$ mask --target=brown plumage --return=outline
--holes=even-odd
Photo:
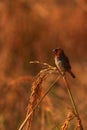
[[[55,63],[58,69],[61,73],[61,74],[65,74],[65,72],[69,72],[72,77],[75,78],[75,76],[71,70],[71,66],[68,58],[65,54],[63,50],[60,48],[58,49],[54,49],[53,51],[55,55]]]

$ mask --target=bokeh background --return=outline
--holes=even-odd
[[[37,65],[33,65],[29,64],[29,61],[34,60],[38,60],[42,62],[46,62],[54,66],[54,57],[52,53],[52,49],[60,47],[63,48],[70,59],[72,65],[72,69],[75,74],[77,78],[74,80],[68,75],[71,86],[72,92],[76,101],[78,108],[85,130],[87,129],[87,99],[86,101],[87,95],[87,81],[86,77],[87,73],[87,2],[84,0],[26,0],[1,0],[0,3],[0,130],[16,130],[22,122],[25,117],[27,109],[27,106],[29,102],[29,98],[31,91],[32,77],[36,75],[40,70],[41,66]],[[59,116],[56,122],[61,121],[63,124],[63,119],[65,118],[64,111],[60,110],[64,109],[63,104],[66,105],[62,101],[67,99],[64,88],[58,87],[56,95],[61,99],[57,101],[60,102],[60,106],[56,106],[58,111],[56,112]],[[38,117],[38,123],[34,125],[32,129],[36,128],[39,130],[44,130],[40,123],[40,117]],[[52,102],[48,100],[52,106],[57,99],[52,94],[48,96],[52,98]],[[46,129],[52,129],[50,126],[53,123],[48,123],[50,125],[46,125]],[[52,115],[51,119],[54,119],[56,115]],[[52,108],[49,107],[45,110],[47,111]],[[54,93],[55,96],[55,90]],[[52,76],[51,79],[52,81]]]

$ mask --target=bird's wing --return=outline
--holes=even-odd
[[[71,66],[68,58],[65,54],[61,56],[62,64],[66,69],[71,69]]]

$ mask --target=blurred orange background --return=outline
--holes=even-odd
[[[52,49],[60,47],[63,48],[65,52],[68,56],[71,62],[72,68],[77,77],[74,82],[72,78],[70,82],[74,84],[70,86],[73,87],[72,92],[74,94],[79,111],[85,130],[87,129],[87,113],[86,111],[87,107],[87,103],[86,99],[87,95],[87,85],[86,87],[87,81],[86,77],[87,75],[87,3],[83,0],[70,0],[72,1],[66,0],[37,0],[39,1],[31,0],[4,0],[0,2],[0,130],[16,130],[25,117],[30,94],[32,78],[34,76],[40,71],[41,67],[38,65],[32,65],[28,62],[32,60],[37,60],[42,62],[46,62],[49,64],[54,65],[54,57],[52,53]],[[38,130],[42,130],[39,127]],[[62,97],[62,92],[61,95]]]

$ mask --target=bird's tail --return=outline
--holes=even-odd
[[[70,70],[69,72],[73,78],[77,78],[76,77],[72,71]]]

